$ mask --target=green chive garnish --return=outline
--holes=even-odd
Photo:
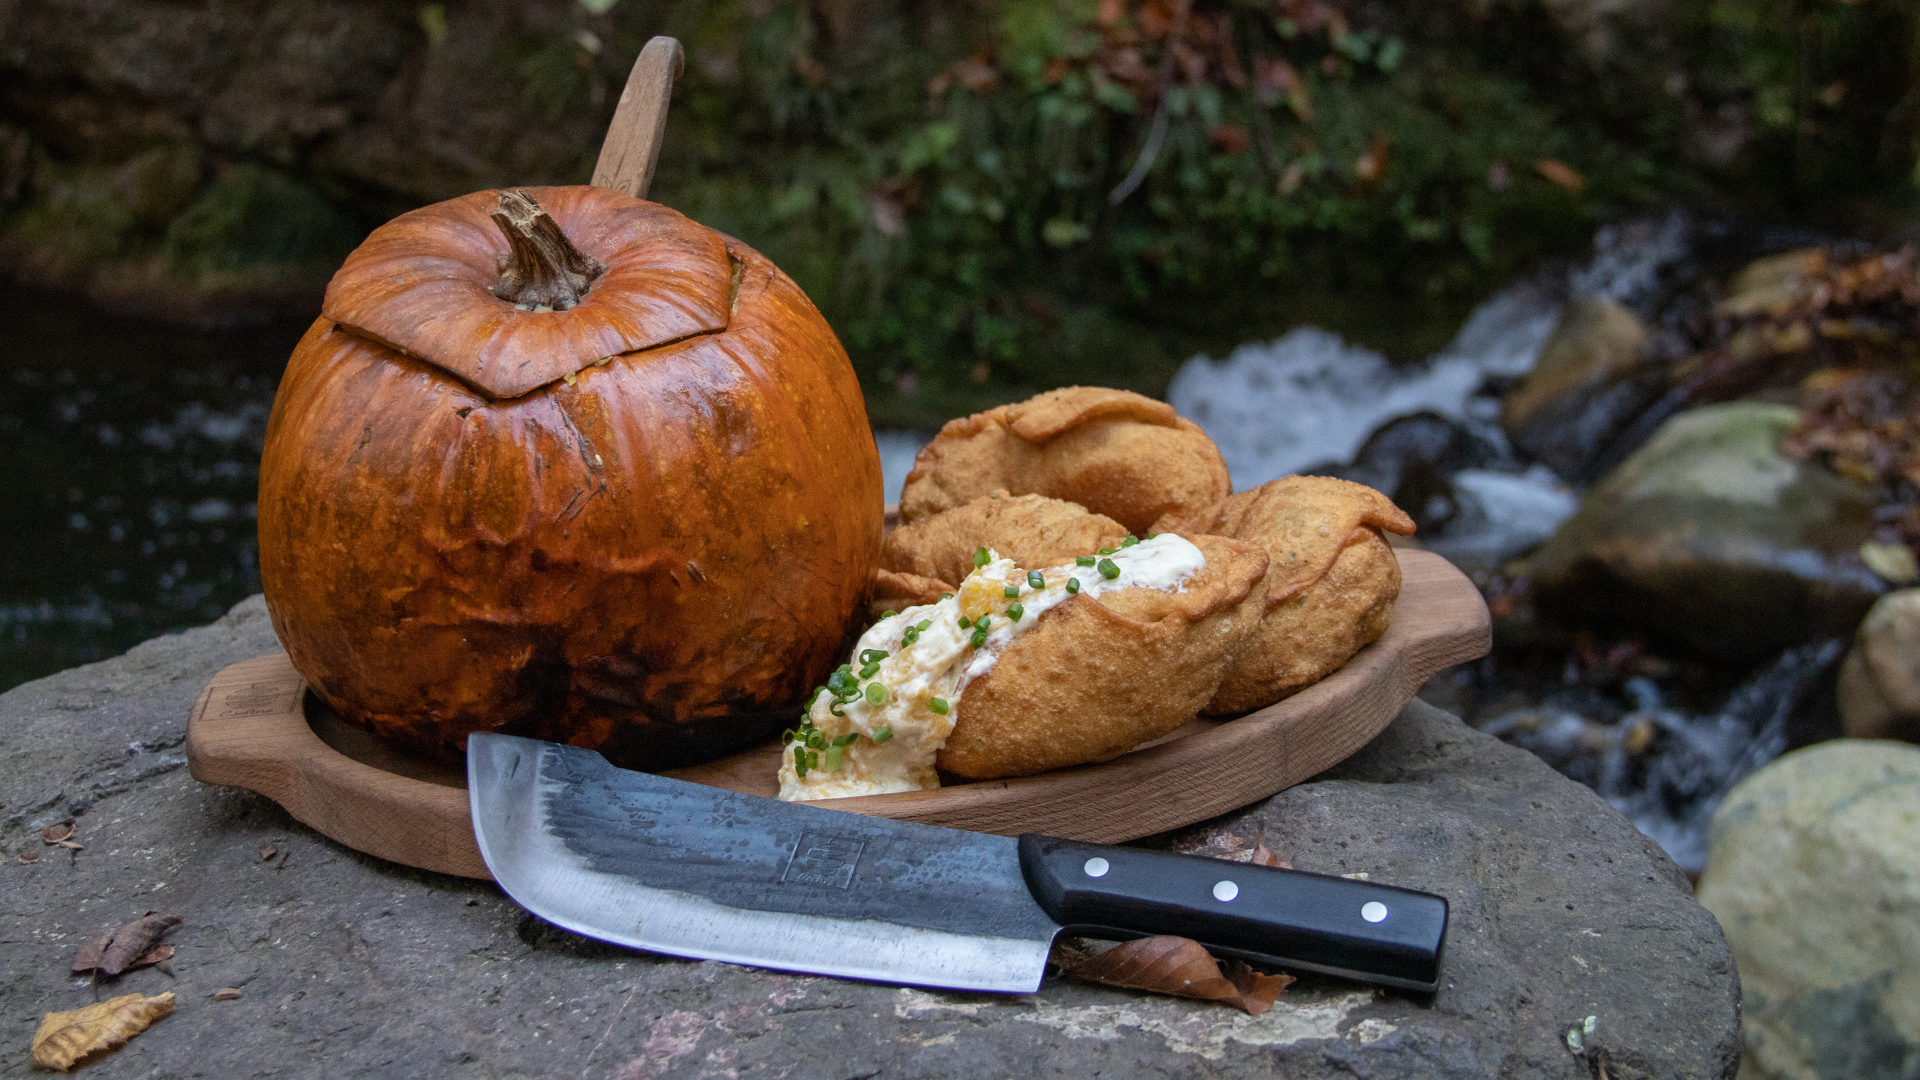
[[[824,770],[828,772],[836,771],[840,766],[844,751],[840,746],[836,745],[825,751]]]
[[[987,638],[987,632],[983,629],[976,629],[971,637],[971,644],[977,648],[985,645]]]
[[[876,649],[862,650],[859,658],[862,664],[872,663],[886,658],[890,654],[886,651]]]
[[[1069,578],[1066,585],[1067,592],[1070,594],[1078,594],[1080,590],[1080,584],[1077,578]]]
[[[858,737],[858,733],[854,732],[835,738],[830,745],[833,747],[843,747],[853,744]]]
[[[795,763],[795,770],[798,777],[804,779],[808,771],[808,767],[806,759],[806,751],[802,748],[796,746],[794,755]]]
[[[991,560],[988,551],[984,546],[976,549],[973,557],[973,561],[976,568],[983,567]]]
[[[881,618],[883,620],[895,617],[898,613],[892,610],[887,610],[882,613]]]
[[[965,617],[963,616],[958,619],[958,627],[963,630],[969,628],[971,622]]]
[[[1128,535],[1121,545],[1122,548],[1130,547],[1140,543],[1140,539],[1132,534]]]
[[[975,621],[975,627],[979,630],[983,632],[988,629],[990,621],[990,616],[983,615]]]
[[[872,679],[879,671],[881,666],[877,663],[870,663],[861,669],[859,674],[861,679]]]
[[[1090,567],[1095,565],[1096,559],[1091,556],[1082,556],[1076,558],[1076,565]]]
[[[877,744],[882,744],[890,740],[893,736],[893,732],[890,725],[883,725],[872,734],[871,739]]]
[[[1010,599],[1018,597],[1020,593],[1018,586],[1006,586],[1003,590],[1003,596]]]
[[[812,750],[823,749],[826,745],[826,740],[823,733],[816,729],[809,732],[807,738],[807,745]]]
[[[1120,574],[1120,570],[1118,566],[1109,559],[1102,558],[1098,564],[1098,568],[1101,575],[1109,580],[1116,579]]]
[[[955,594],[951,592],[945,592],[940,595],[940,600],[943,601],[953,598]]]
[[[914,627],[915,631],[924,632],[932,628],[932,624],[931,620],[923,620]]]
[[[919,631],[915,628],[909,627],[903,635],[903,644],[908,646],[915,644],[919,637]]]
[[[937,698],[930,698],[928,702],[928,707],[934,714],[945,715],[949,713],[950,709],[949,703],[945,699]],[[889,737],[891,734],[890,729],[888,731]]]
[[[1041,572],[1036,570],[1028,572],[1027,579],[1028,585],[1032,588],[1037,590],[1045,588],[1045,579]]]
[[[1014,622],[1018,622],[1023,617],[1024,611],[1023,605],[1016,602],[1008,606],[1006,613],[1009,619]]]
[[[870,706],[876,707],[884,705],[889,699],[889,690],[884,684],[877,682],[869,682],[865,690],[865,699]]]

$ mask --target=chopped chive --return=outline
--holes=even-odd
[[[835,669],[837,673],[846,674],[851,672],[852,668],[852,664],[844,664]]]
[[[1018,622],[1023,617],[1024,613],[1023,605],[1016,602],[1008,606],[1006,613],[1009,619],[1014,622]]]
[[[958,627],[963,630],[969,628],[970,622],[968,618],[963,616],[958,619]]]
[[[890,725],[884,725],[873,732],[871,740],[877,744],[882,744],[890,740],[893,736],[893,732]]]
[[[1120,547],[1124,548],[1136,545],[1141,542],[1139,538],[1130,533],[1122,543]]]
[[[798,777],[804,779],[808,770],[805,748],[795,747],[794,758],[795,770]]]
[[[1112,548],[1100,548],[1098,554],[1102,556],[1108,556],[1114,553],[1118,549]]]
[[[915,628],[909,627],[903,635],[903,644],[909,646],[915,644],[920,636],[919,631]]]
[[[1066,589],[1069,594],[1078,594],[1080,590],[1080,584],[1078,578],[1069,578],[1066,585]]]
[[[887,610],[882,613],[881,618],[883,620],[895,617],[898,613],[892,610]]]
[[[885,704],[890,696],[888,688],[882,683],[876,682],[870,682],[867,686],[864,693],[866,702],[871,706],[877,707]]]
[[[859,655],[859,659],[862,664],[866,664],[879,661],[887,657],[889,654],[886,650],[871,649],[861,651]]]
[[[871,663],[861,669],[860,673],[860,677],[864,679],[872,679],[879,671],[881,666],[877,663]]]
[[[928,704],[929,710],[936,714],[943,715],[949,714],[950,709],[949,703],[944,699],[935,697],[929,699]]]
[[[988,629],[990,621],[990,617],[986,615],[981,615],[975,622],[975,627],[979,630],[983,632]]]
[[[985,645],[987,638],[987,632],[983,629],[976,629],[970,639],[972,645],[977,648]]]
[[[818,769],[820,766],[820,756],[818,752],[810,749],[808,752],[808,760],[807,764],[809,769]]]
[[[924,620],[915,625],[914,629],[920,632],[924,632],[932,628],[932,620]]]
[[[940,595],[940,600],[943,601],[953,598],[955,594],[951,592],[945,592]]]
[[[1101,559],[1098,564],[1099,571],[1103,577],[1109,580],[1116,579],[1120,574],[1120,568],[1109,559]]]
[[[1090,567],[1095,565],[1096,559],[1092,556],[1082,556],[1076,558],[1076,565]]]
[[[1036,570],[1028,572],[1027,579],[1028,585],[1032,588],[1037,590],[1045,587],[1045,579],[1041,572]]]
[[[834,739],[831,744],[832,747],[844,747],[852,744],[858,737],[858,732],[852,732]]]
[[[824,771],[831,772],[838,770],[841,764],[844,751],[840,746],[836,745],[825,751]]]
[[[826,741],[824,734],[816,729],[808,734],[807,741],[808,747],[813,750],[817,750],[825,747]]]
[[[973,561],[976,568],[985,566],[990,560],[988,549],[984,547],[978,547],[973,556]]]
[[[794,741],[795,733],[793,729],[784,729],[781,736],[781,741],[783,745],[789,745]]]
[[[1018,586],[1007,586],[1003,588],[1003,597],[1010,599],[1018,597],[1020,593]]]

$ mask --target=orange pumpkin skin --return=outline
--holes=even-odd
[[[424,749],[459,749],[470,731],[504,731],[594,748],[621,764],[657,769],[721,754],[778,732],[807,688],[825,680],[860,607],[883,532],[881,474],[856,377],[838,340],[799,288],[761,255],[666,208],[597,188],[528,188],[580,248],[609,265],[578,307],[566,312],[520,311],[488,294],[507,243],[487,218],[496,196],[488,191],[407,214],[376,231],[335,276],[321,317],[297,346],[276,395],[263,454],[258,520],[262,579],[274,627],[297,669],[332,708],[376,734]]]

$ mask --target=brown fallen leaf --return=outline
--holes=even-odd
[[[32,1052],[36,1065],[65,1072],[90,1055],[117,1047],[173,1011],[175,994],[169,992],[151,997],[129,994],[72,1011],[48,1013],[32,1040]]]
[[[1276,998],[1295,980],[1292,976],[1262,974],[1237,959],[1220,963],[1197,942],[1181,937],[1157,936],[1127,942],[1100,953],[1079,958],[1063,957],[1062,966],[1067,975],[1083,981],[1223,1003],[1257,1016],[1268,1010]]]
[[[274,857],[277,852],[277,847],[272,844],[266,844],[261,846],[259,850],[260,860],[264,862],[269,861]]]
[[[155,944],[156,940],[173,927],[185,921],[179,915],[162,915],[149,912],[142,918],[129,923],[112,933],[90,941],[80,951],[73,962],[72,971],[76,973],[95,971],[105,975],[118,975],[132,967],[139,965]],[[171,947],[167,945],[168,953],[148,962],[157,963],[172,956]]]
[[[33,864],[39,862],[42,854],[37,851],[30,851],[18,855],[18,862],[25,864]]]
[[[74,834],[74,819],[70,818],[64,822],[46,827],[41,830],[41,836],[44,844],[56,844],[69,839]]]
[[[1544,178],[1572,192],[1579,192],[1584,186],[1584,179],[1580,173],[1571,167],[1557,160],[1544,158],[1535,161],[1535,169]]]
[[[1257,842],[1249,860],[1250,864],[1285,869],[1293,869],[1290,863],[1282,860],[1264,844],[1264,839],[1260,838]]]
[[[241,990],[234,988],[228,987],[219,989],[212,995],[215,1000],[220,1001],[229,1001],[238,1000],[243,996]]]
[[[69,839],[64,839],[52,842],[59,846],[75,851],[84,850],[84,845],[76,841]]]

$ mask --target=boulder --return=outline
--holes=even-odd
[[[1735,402],[1696,409],[1670,419],[1645,444],[1590,491],[1579,509],[1529,561],[1542,612],[1563,620],[1590,621],[1641,632],[1698,655],[1731,663],[1754,663],[1785,647],[1810,639],[1849,634],[1886,585],[1861,562],[1857,549],[1871,536],[1875,498],[1871,490],[1780,452],[1780,440],[1799,420],[1795,409],[1756,402]]]
[[[1920,748],[1886,741],[1835,740],[1788,754],[1735,787],[1713,818],[1709,861],[1699,887],[1699,900],[1718,917],[1737,958],[1745,992],[1745,1042],[1752,1075],[1767,1080],[1907,1080],[1920,1075]]]
[[[1227,817],[1151,843],[1244,860],[1259,839],[1302,870],[1355,875],[1441,893],[1452,903],[1443,986],[1428,1000],[1306,979],[1259,1018],[1217,1006],[1049,978],[1036,995],[998,996],[907,989],[636,953],[579,938],[527,916],[492,884],[419,872],[366,857],[303,828],[263,797],[195,783],[180,766],[184,719],[200,687],[219,667],[276,647],[258,596],[213,626],[150,642],[117,659],[65,672],[0,695],[0,847],[0,1043],[21,1058],[42,1015],[91,1003],[95,990],[67,970],[82,943],[151,909],[181,914],[171,978],[148,967],[100,988],[103,994],[176,992],[177,1012],[85,1071],[87,1076],[245,1076],[798,1077],[1109,1076],[1351,1078],[1732,1078],[1739,1050],[1738,985],[1721,933],[1670,861],[1597,797],[1533,758],[1416,701],[1373,743],[1333,772]],[[82,851],[43,845],[37,830],[73,814]]]
[[[1499,422],[1514,446],[1570,481],[1580,481],[1612,440],[1662,391],[1662,375],[1648,370],[1648,330],[1632,312],[1607,297],[1585,297],[1568,303],[1533,368],[1503,400]]]
[[[1902,589],[1879,598],[1859,627],[1853,646],[1841,668],[1836,700],[1845,732],[1854,738],[1897,738],[1920,742],[1920,588]]]

